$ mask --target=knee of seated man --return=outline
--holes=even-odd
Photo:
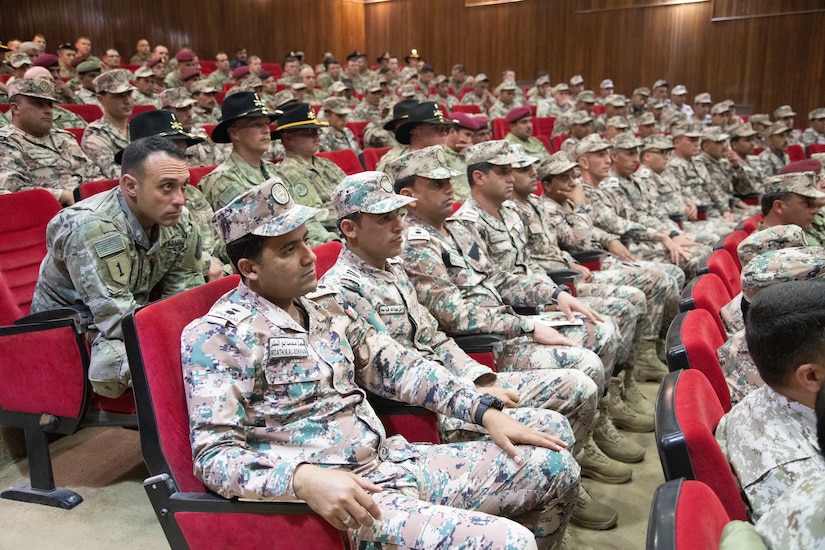
[[[567,443],[568,448],[572,448],[575,440],[571,426],[567,418],[562,414],[553,410],[523,407],[512,409],[505,409],[506,413],[528,427],[540,432],[558,437]]]

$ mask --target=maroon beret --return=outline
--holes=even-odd
[[[233,70],[232,74],[233,78],[237,80],[249,74],[249,66],[243,65]]]
[[[460,128],[464,128],[473,131],[475,131],[479,129],[478,123],[476,119],[470,115],[466,113],[460,112],[452,112],[448,118],[449,118],[456,122]]]
[[[513,123],[527,116],[531,116],[531,111],[530,107],[526,106],[517,107],[509,111],[505,118],[508,123]]]
[[[780,174],[785,174],[807,172],[814,172],[818,174],[822,169],[822,163],[815,159],[804,159],[806,160],[797,161],[786,165],[780,170]]]
[[[180,62],[186,62],[193,61],[197,57],[196,53],[190,50],[186,50],[182,51],[176,52],[175,59]]]
[[[59,60],[57,56],[53,54],[45,53],[37,57],[33,62],[33,66],[38,66],[42,67],[47,68],[57,65]]]
[[[180,78],[181,81],[186,81],[197,76],[200,76],[200,71],[197,69],[191,69],[181,73]]]
[[[161,57],[156,57],[147,62],[146,65],[147,67],[152,68],[156,66],[158,64],[163,62],[163,61]]]

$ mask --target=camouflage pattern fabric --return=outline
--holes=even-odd
[[[508,133],[504,139],[510,143],[523,145],[522,146],[524,154],[538,158],[542,160],[549,158],[550,153],[542,142],[532,135],[526,139],[522,139],[517,137],[511,133]]]
[[[777,549],[788,548],[825,548],[825,524],[822,520],[825,515],[825,472],[816,471],[799,480],[780,497],[774,501],[771,507],[756,523],[756,529],[769,548]]]
[[[352,150],[356,155],[360,155],[362,151],[354,134],[349,128],[345,127],[343,133],[331,127],[323,128],[320,138],[319,146],[321,151]]]
[[[764,383],[749,353],[744,328],[731,336],[717,351],[717,355],[728,386],[731,398],[731,404],[735,405],[744,399],[748,394],[762,386]]]
[[[115,153],[127,147],[129,143],[128,126],[126,135],[122,134],[105,116],[87,125],[81,143],[81,147],[86,154],[98,167],[105,178],[110,179],[118,178],[120,174],[120,167],[114,160]]]
[[[315,218],[330,231],[335,227],[336,219],[331,207],[331,198],[333,190],[346,176],[342,169],[330,160],[317,156],[313,156],[311,164],[292,152],[287,151],[282,162],[278,165],[278,170],[289,190],[290,194],[297,203],[317,208],[322,212]]]

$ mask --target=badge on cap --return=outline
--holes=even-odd
[[[380,177],[379,184],[380,188],[384,191],[390,193],[394,193],[393,188],[388,176],[385,174]]]
[[[440,148],[436,150],[435,155],[437,161],[442,165],[446,165],[446,159],[444,151],[442,148]]]
[[[290,197],[287,189],[283,183],[277,182],[272,187],[271,191],[271,195],[273,199],[276,203],[280,205],[284,205],[288,203],[290,199]]]

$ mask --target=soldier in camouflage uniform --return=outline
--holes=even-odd
[[[193,84],[191,90],[191,95],[195,102],[193,108],[192,119],[193,123],[196,127],[200,127],[204,125],[216,125],[220,122],[221,116],[221,112],[216,100],[216,94],[218,90],[210,80],[202,80]]]
[[[381,82],[378,78],[373,78],[367,82],[364,88],[364,95],[362,100],[355,108],[352,117],[352,121],[372,121],[376,122],[382,120],[380,105],[383,94]]]
[[[820,210],[819,206],[825,198],[825,192],[818,190],[819,174],[814,172],[792,172],[764,178],[764,193],[761,199],[762,212],[764,216],[764,220],[758,224],[758,230],[778,225],[796,224],[806,232],[807,244],[813,246],[822,245],[808,233],[816,216]]]
[[[467,178],[467,167],[464,157],[464,150],[473,145],[472,140],[473,134],[478,127],[477,122],[473,117],[465,113],[455,112],[449,116],[456,125],[450,128],[443,147],[447,165],[453,170],[455,175],[450,178],[452,183],[454,200],[463,202],[471,194]]]
[[[81,141],[81,148],[100,169],[105,178],[113,179],[119,177],[119,170],[114,160],[115,153],[125,148],[129,144],[128,120],[132,113],[134,105],[132,93],[135,88],[130,84],[127,71],[120,69],[115,69],[102,74],[94,79],[94,86],[99,100],[103,106],[104,116],[88,125]]]
[[[204,129],[193,127],[193,108],[196,102],[184,88],[170,88],[160,93],[159,98],[162,109],[173,113],[184,131],[200,138],[187,147],[186,152],[187,163],[190,167],[213,166],[219,164],[225,160],[231,150],[226,145],[216,146],[209,138]]]
[[[79,79],[80,87],[76,89],[75,93],[77,102],[84,104],[94,104],[102,108],[94,88],[94,81],[101,73],[102,67],[99,61],[95,56],[82,62],[77,67],[77,78]]]
[[[791,129],[786,126],[781,122],[775,122],[766,130],[767,147],[758,156],[762,169],[763,176],[770,176],[778,174],[784,166],[789,163],[789,156],[785,153],[789,144],[789,136]]]
[[[802,143],[802,131],[794,128],[795,116],[798,114],[788,105],[782,105],[775,110],[773,114],[773,120],[777,123],[781,123],[789,129],[788,138],[789,145],[800,144]]]
[[[272,179],[242,195],[214,217],[243,280],[237,289],[218,300],[207,315],[191,323],[182,334],[182,357],[196,475],[220,495],[265,500],[289,497],[302,499],[334,526],[347,531],[357,547],[392,544],[402,547],[439,548],[465,543],[481,548],[554,548],[560,543],[575,502],[579,482],[577,467],[565,447],[573,441],[566,420],[553,416],[566,426],[557,438],[532,430],[501,413],[497,403],[456,378],[441,366],[403,348],[385,334],[379,333],[352,309],[345,309],[333,288],[316,289],[314,262],[303,223],[316,213],[314,209],[293,203],[284,184]],[[357,384],[380,395],[422,405],[434,411],[483,425],[505,450],[488,441],[446,445],[411,445],[400,436],[389,437]],[[487,514],[507,515],[517,522]]]
[[[433,80],[433,84],[435,88],[435,94],[428,97],[428,100],[433,101],[441,105],[446,106],[449,111],[452,111],[455,105],[459,104],[459,99],[449,91],[449,83],[447,77],[443,75],[440,75]]]
[[[592,124],[592,128],[594,132],[604,132],[606,128],[606,121],[615,116],[626,116],[627,112],[627,102],[625,96],[618,94],[611,94],[606,97],[604,102],[605,112],[597,117]]]
[[[531,111],[527,105],[515,108],[508,112],[505,118],[509,125],[509,133],[503,138],[512,144],[519,144],[526,154],[541,160],[548,158],[550,154],[544,144],[538,139],[532,135],[533,129]]]
[[[749,216],[756,213],[756,209],[745,204],[741,199],[734,197],[734,179],[745,177],[745,172],[740,164],[738,155],[727,146],[727,140],[732,136],[722,132],[721,128],[713,126],[702,131],[701,146],[702,152],[700,156],[706,167],[717,195],[722,199],[726,199],[735,220],[740,220],[744,216]]]
[[[158,286],[166,297],[204,283],[201,253],[201,240],[184,207],[185,188],[188,184],[189,172],[178,146],[163,138],[149,137],[128,147],[123,156],[123,175],[119,186],[63,210],[49,223],[46,234],[47,253],[41,265],[31,307],[33,313],[84,304],[94,324],[87,333],[91,349],[89,377],[96,392],[109,397],[120,396],[131,384],[131,380],[120,322],[126,314],[149,301],[150,292]]]
[[[499,86],[500,94],[491,107],[488,115],[490,119],[505,118],[510,111],[519,106],[516,100],[516,91],[518,87],[515,82],[511,80],[506,80]],[[528,106],[528,113],[531,111]]]
[[[294,199],[298,203],[318,209],[320,213],[315,217],[324,227],[328,233],[324,242],[337,239],[335,221],[335,216],[332,210],[331,198],[332,192],[346,174],[333,161],[317,156],[322,128],[328,127],[330,123],[318,121],[311,106],[307,104],[300,104],[288,109],[278,120],[278,128],[273,137],[280,137],[285,150],[284,160],[278,165],[278,170]],[[316,237],[311,234],[311,238],[315,243]]]
[[[36,188],[45,188],[62,204],[67,205],[74,203],[73,191],[81,182],[103,179],[99,169],[82,151],[71,133],[55,129],[47,122],[33,123],[44,118],[32,115],[46,115],[54,106],[53,84],[48,78],[16,79],[9,86],[13,124],[0,129],[0,194]]]
[[[415,200],[392,192],[388,177],[382,172],[367,172],[346,178],[336,190],[334,201],[342,232],[348,240],[336,263],[322,279],[322,284],[341,286],[345,306],[353,308],[378,330],[390,334],[397,342],[429,359],[443,364],[456,375],[469,381],[480,390],[494,393],[510,406],[519,406],[507,412],[537,430],[532,412],[524,407],[548,409],[565,414],[574,430],[578,449],[582,448],[595,418],[597,397],[595,384],[582,372],[570,369],[560,369],[497,373],[471,359],[455,342],[438,329],[437,321],[418,301],[413,287],[396,257],[400,251],[403,220],[398,209]],[[592,526],[593,516],[607,523],[603,528],[615,525],[617,513],[592,500],[582,487],[572,521],[576,524],[580,517],[591,518],[583,526]],[[433,179],[447,179],[451,174],[437,146],[423,149],[417,161],[421,165],[416,170]],[[454,418],[441,416],[442,441],[478,440],[480,433],[475,426]]]
[[[761,166],[756,156],[752,154],[755,148],[754,138],[757,134],[750,123],[734,126],[730,131],[730,146],[733,154],[727,157],[733,167],[733,191],[736,196],[741,197],[760,194],[762,177],[763,177]]]
[[[144,65],[135,71],[135,77],[134,81],[136,89],[133,93],[133,98],[135,105],[151,105],[158,109],[160,104],[154,86],[154,75],[151,69]]]
[[[821,281],[792,281],[761,290],[753,300],[748,312],[746,332],[749,351],[765,384],[747,396],[720,420],[715,433],[717,441],[731,466],[751,509],[751,518],[756,522],[796,482],[813,474],[825,472],[825,465],[816,436],[814,403],[823,381],[821,358],[825,352],[821,326],[825,321],[825,284]],[[794,249],[767,252],[754,261],[774,263],[778,270]]]
[[[447,136],[451,128],[457,126],[452,120],[446,118],[436,103],[432,102],[422,102],[410,108],[405,118],[395,125],[395,137],[401,147],[391,149],[381,159],[377,166],[377,171],[383,171],[392,177],[392,170],[388,167],[394,160],[410,152],[434,145],[444,145]]]
[[[489,88],[490,81],[486,74],[480,73],[474,78],[473,90],[466,93],[461,97],[460,105],[477,105],[480,109],[482,114],[487,115],[490,108],[497,100]]]
[[[319,145],[320,151],[352,150],[356,155],[360,155],[362,151],[354,134],[346,125],[348,115],[352,113],[352,110],[348,108],[347,102],[345,98],[337,97],[330,97],[324,100],[322,111],[324,112],[326,121],[329,123],[329,127],[323,129],[320,138]]]
[[[810,126],[802,132],[801,142],[804,146],[813,145],[821,145],[825,144],[825,108],[818,108],[808,113]]]

